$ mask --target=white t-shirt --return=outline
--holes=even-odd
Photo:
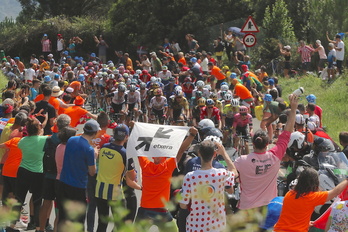
[[[201,65],[200,63],[203,72],[208,72],[209,70],[208,66],[208,62],[209,62],[207,57],[205,57],[201,63]]]
[[[186,222],[186,231],[212,231],[216,232],[225,230],[226,224],[226,216],[224,200],[224,187],[232,187],[234,184],[234,173],[223,169],[217,169],[214,168],[206,170],[197,170],[186,174],[182,187],[182,199],[180,203],[188,205],[191,199],[191,210]]]
[[[64,40],[62,39],[58,39],[57,42],[57,51],[59,51],[59,52],[63,50],[64,46],[63,45]]]
[[[29,68],[25,70],[25,76],[24,74],[25,80],[28,80],[26,81],[30,80],[31,82],[36,74],[34,69],[30,68]]]
[[[336,50],[336,59],[340,61],[343,61],[344,59],[344,43],[345,42],[341,41],[337,43],[337,47],[339,48],[343,48],[342,49],[341,51]]]

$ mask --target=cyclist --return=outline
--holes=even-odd
[[[225,105],[232,103],[231,102],[233,98],[232,94],[228,93],[227,93],[223,96],[223,100],[221,101],[222,105],[222,109]]]
[[[107,97],[112,97],[111,101],[111,105],[115,114],[114,116],[118,114],[120,114],[120,120],[123,121],[125,115],[128,110],[127,100],[126,87],[126,86],[122,84],[118,86],[117,90],[107,95]]]
[[[154,93],[154,97],[151,98],[149,105],[149,119],[153,124],[156,120],[156,116],[158,119],[160,124],[163,124],[167,114],[168,108],[167,99],[163,96],[161,95],[163,94],[161,89],[159,88],[158,88],[153,91]]]
[[[187,99],[182,95],[184,95],[182,91],[180,90],[176,90],[174,95],[171,96],[169,100],[169,113],[171,120],[172,118],[174,122],[178,120],[178,119],[182,114],[184,117],[184,118],[188,119],[190,115],[189,114],[189,105]]]
[[[196,92],[199,91],[201,91],[203,95],[203,97],[208,98],[209,98],[210,92],[208,89],[204,88],[205,84],[204,81],[200,80],[199,79],[196,83],[196,87],[193,91],[192,93],[192,97],[195,97],[196,96]]]
[[[177,86],[179,85],[175,84],[175,77],[171,76],[170,78],[169,76],[169,80],[168,84],[165,85],[163,89],[164,95],[165,95],[168,100],[169,98],[169,97],[173,95],[176,85]]]
[[[246,154],[249,154],[248,140],[248,135],[250,134],[251,135],[253,131],[253,126],[252,117],[248,112],[248,108],[245,106],[240,106],[239,109],[239,113],[236,114],[233,119],[233,126],[232,133],[234,137],[234,147],[237,148],[239,144],[239,135],[242,135],[245,140],[245,150]],[[248,132],[248,125],[249,127],[249,133]],[[244,154],[239,154],[242,155],[246,155]]]
[[[214,106],[218,108],[221,113],[223,109],[223,107],[222,103],[219,99],[218,101],[218,97],[216,93],[214,92],[213,91],[210,95],[210,100],[211,98],[214,102]]]
[[[197,105],[193,107],[191,115],[192,115],[192,120],[193,126],[197,127],[200,121],[200,117],[201,109],[206,106],[206,99],[202,97],[203,98],[198,99],[197,101]]]
[[[184,83],[180,86],[182,87],[182,91],[184,92],[187,99],[191,99],[192,97],[192,93],[195,87],[193,83],[192,84],[192,79],[190,77],[186,77],[184,80]]]
[[[148,105],[146,100],[148,95],[147,96],[148,89],[146,87],[146,83],[142,82],[139,85],[140,91],[139,89],[141,102],[141,106],[140,109],[142,110],[138,112],[144,116],[143,121],[147,123],[148,122],[147,113],[147,109]]]
[[[141,101],[140,92],[137,90],[135,85],[131,84],[129,87],[129,89],[126,93],[127,99],[128,110],[129,114],[128,115],[128,120],[133,120],[133,118],[129,116],[133,114],[136,123],[138,121],[139,115],[139,111],[138,113],[139,108],[141,105]]]
[[[222,82],[220,88],[220,89],[217,94],[218,99],[223,99],[224,95],[223,97],[223,94],[227,94],[228,93],[233,96],[233,94],[231,90],[229,90],[229,86],[228,86],[227,82]]]
[[[206,104],[207,106],[202,108],[201,112],[200,117],[201,120],[207,118],[212,120],[219,130],[221,130],[222,126],[221,118],[220,114],[220,110],[216,107],[213,105],[215,104],[214,100],[210,99],[207,99]]]
[[[108,74],[105,72],[101,72],[101,75],[98,75],[98,77],[101,77],[98,82],[99,90],[97,93],[97,95],[99,102],[100,107],[102,108],[103,104],[103,100],[107,93],[107,82]]]
[[[155,96],[154,92],[156,89],[160,89],[160,86],[158,82],[154,82],[156,83],[151,84],[151,88],[149,88],[148,93],[148,101],[150,102],[151,99]]]
[[[147,70],[142,70],[142,71],[140,75],[140,80],[145,83],[148,83],[146,82],[150,81],[151,76],[148,72]]]
[[[116,83],[115,75],[113,74],[109,74],[109,78],[106,81],[106,86],[105,88],[108,93],[109,93],[114,90]]]
[[[239,112],[239,100],[237,99],[232,99],[230,104],[226,104],[223,108],[222,117],[222,125],[224,129],[223,134],[223,144],[226,144],[226,141],[230,132],[232,131],[233,121],[234,116]]]

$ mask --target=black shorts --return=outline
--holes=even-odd
[[[46,200],[55,200],[56,196],[55,186],[56,184],[56,180],[54,179],[46,178],[45,176],[43,186],[43,199]]]
[[[303,62],[302,65],[302,70],[309,70],[310,64],[310,62]]]
[[[138,108],[138,104],[136,103],[132,103],[134,104],[128,104],[128,111],[131,111],[135,109],[133,108]]]
[[[327,59],[320,59],[318,65],[318,67],[323,68],[325,67],[325,63],[327,62]]]
[[[333,62],[328,62],[328,69],[333,69],[334,67]]]
[[[174,121],[178,120],[181,115],[182,111],[182,109],[173,109],[173,117]]]
[[[152,113],[153,115],[157,115],[158,118],[162,118],[164,114],[164,110],[163,109],[161,110],[152,109]]]
[[[242,138],[247,138],[248,133],[247,130],[247,126],[241,127],[237,126],[236,129],[236,130],[237,135],[241,135],[244,137]]]
[[[16,186],[16,182],[17,178],[13,177],[2,176],[3,180],[3,195],[2,200],[5,200],[8,196],[9,193],[13,193],[14,196],[15,194]]]
[[[112,102],[111,105],[115,113],[119,113],[123,108],[123,106],[126,104],[124,103],[120,104],[116,104]]]
[[[147,111],[146,102],[146,100],[143,100],[141,103],[141,110],[143,114],[144,112],[144,115]]]
[[[340,69],[341,71],[343,62],[344,61],[340,60],[335,61],[337,62],[337,65],[336,65],[338,69]]]
[[[2,169],[4,164],[0,164],[0,185],[3,185],[4,183],[2,173]]]
[[[291,69],[290,62],[284,62],[284,69],[289,69],[290,70]]]
[[[231,128],[233,124],[233,118],[227,118],[226,116],[225,121],[225,126],[229,128]]]

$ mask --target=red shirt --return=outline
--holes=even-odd
[[[194,90],[194,85],[191,83],[188,85],[184,83],[181,87],[182,87],[182,91],[185,93],[192,94],[193,88]]]
[[[215,120],[220,121],[221,119],[220,114],[220,110],[216,107],[214,105],[212,113],[210,116],[210,118],[207,111],[207,107],[203,107],[202,111],[201,109],[200,118],[201,120],[206,118],[213,119],[217,119]]]

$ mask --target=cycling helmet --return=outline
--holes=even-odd
[[[125,78],[129,78],[129,74],[128,73],[124,73],[123,76]]]
[[[120,70],[116,69],[112,72],[116,75],[119,75],[119,71]]]
[[[204,135],[207,136],[214,136],[222,139],[223,137],[223,136],[222,132],[218,129],[214,127],[209,127],[207,128],[206,128],[202,131],[204,131]]]
[[[221,85],[220,89],[222,90],[220,91],[228,91],[229,87],[228,85]]]
[[[137,85],[138,84],[138,80],[136,79],[132,79],[131,82],[132,85]]]
[[[136,72],[136,74],[140,75],[142,72],[140,69],[137,69]]]
[[[171,76],[169,79],[169,82],[175,82],[175,77]]]
[[[232,99],[231,103],[232,107],[236,107],[239,106],[239,100],[237,99]]]
[[[146,89],[146,83],[142,82],[140,84],[140,89]]]
[[[151,84],[152,83],[156,82],[156,77],[154,76],[153,75],[150,79]]]
[[[183,94],[182,90],[175,90],[174,94],[177,96],[183,96]]]
[[[203,95],[202,91],[196,91],[195,96],[197,98],[201,98]]]
[[[230,74],[230,78],[233,79],[235,79],[237,76],[237,74],[233,72]]]
[[[211,91],[211,85],[208,84],[203,87],[207,89],[210,91]]]
[[[226,65],[222,67],[222,70],[229,70],[230,69],[229,66]]]
[[[198,127],[202,129],[209,127],[215,127],[214,122],[210,119],[203,119],[198,123]]]
[[[123,92],[127,91],[126,90],[126,89],[125,85],[119,85],[118,87],[118,91]]]
[[[97,77],[102,77],[102,72],[98,72],[97,75]]]
[[[272,95],[270,94],[265,94],[264,99],[264,101],[269,101],[269,102],[273,100],[272,97]]]
[[[222,85],[227,85],[228,87],[228,83],[227,82],[223,82],[220,84],[220,88]]]
[[[206,102],[207,105],[214,105],[215,103],[213,99],[207,99]]]
[[[248,107],[244,106],[240,106],[239,111],[239,113],[248,113]]]
[[[205,106],[206,104],[206,102],[205,98],[200,98],[199,100],[198,98],[197,105],[200,106]]]
[[[92,62],[88,62],[87,65],[89,66],[93,66],[93,63]]]
[[[306,101],[307,99],[308,103],[314,103],[315,105],[316,101],[316,96],[312,94],[311,94],[307,96],[306,97]]]
[[[112,62],[108,64],[109,69],[110,68],[113,68],[114,66],[114,62],[113,64]]]
[[[131,92],[135,92],[136,90],[136,86],[132,84],[129,86],[129,91]]]
[[[207,136],[204,140],[204,141],[209,140],[213,142],[218,142],[216,143],[222,144],[221,139],[219,137],[213,136]]]
[[[179,85],[177,85],[174,89],[174,91],[181,90],[182,92],[182,87]]]
[[[184,80],[184,82],[192,82],[192,79],[190,77],[186,77]]]
[[[121,83],[121,82],[124,83],[125,81],[126,80],[122,77],[120,77],[120,79],[119,77],[117,81]]]
[[[227,101],[231,101],[233,97],[232,96],[231,94],[227,93],[226,95],[225,93],[224,100]]]
[[[221,99],[225,98],[224,97],[227,92],[228,91],[221,91],[220,94]]]
[[[154,95],[157,96],[161,96],[162,94],[162,90],[159,88],[158,88],[154,90]]]
[[[106,72],[102,72],[102,77],[108,77],[108,73]]]
[[[204,83],[202,80],[200,80],[196,82],[197,89],[198,88],[203,88],[205,84]]]
[[[160,86],[161,85],[157,82],[153,83],[152,87],[155,88],[159,88]]]
[[[85,80],[85,76],[83,74],[79,74],[78,78],[78,82],[79,81],[81,82]]]
[[[157,82],[162,83],[162,79],[158,77],[156,79]]]
[[[209,97],[215,101],[218,99],[216,98],[218,98],[216,93],[214,92],[212,93],[211,93]]]
[[[296,132],[291,133],[290,139],[288,144],[288,148],[295,148],[299,149],[303,148],[304,143],[305,139],[305,135],[302,133],[298,131],[294,131]]]
[[[115,75],[113,74],[109,74],[109,79],[115,79]]]
[[[331,140],[320,137],[318,137],[314,139],[313,148],[315,153],[317,154],[321,152],[326,152],[335,151],[335,148]]]

